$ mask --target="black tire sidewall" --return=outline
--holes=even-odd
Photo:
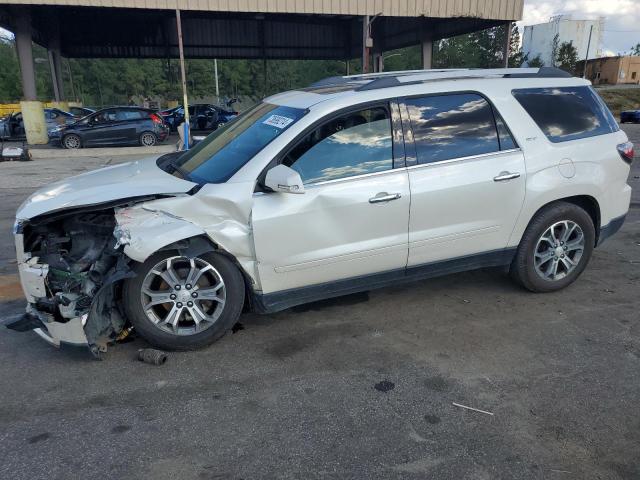
[[[535,292],[548,292],[562,289],[574,282],[586,268],[592,254],[595,244],[595,229],[592,218],[585,210],[576,205],[564,202],[559,202],[548,206],[538,213],[530,223],[521,241],[511,269],[512,276],[524,287]],[[570,220],[579,225],[585,236],[585,247],[578,265],[570,274],[560,280],[552,281],[542,279],[535,270],[534,257],[535,249],[538,241],[544,232],[553,224],[564,220]]]
[[[190,350],[204,347],[214,342],[226,334],[237,321],[242,311],[244,300],[244,281],[242,275],[234,263],[224,255],[214,252],[198,255],[198,258],[205,260],[215,267],[222,277],[226,287],[226,301],[224,309],[216,323],[202,332],[193,335],[183,336],[175,335],[162,331],[151,322],[144,311],[140,298],[140,293],[143,281],[148,272],[160,261],[180,254],[173,251],[162,251],[151,256],[143,263],[136,264],[133,269],[137,276],[125,281],[123,291],[123,306],[127,317],[134,328],[143,338],[156,347],[167,350]]]

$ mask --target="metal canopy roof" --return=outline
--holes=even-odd
[[[362,47],[362,14],[384,13],[373,22],[374,50],[386,51],[420,43],[425,38],[438,39],[488,28],[521,17],[523,0],[289,0],[178,0],[177,4],[181,7],[185,58],[343,59],[359,57]],[[65,0],[31,1],[27,0],[0,7],[0,25],[11,30],[13,26],[13,16],[19,10],[30,8],[34,41],[48,47],[53,31],[59,30],[62,56],[74,58],[166,58],[178,56],[175,10],[176,1],[168,0]]]
[[[516,20],[522,17],[524,0],[39,0],[10,0],[5,3],[21,5],[36,5],[122,8],[159,9],[219,12],[251,13],[287,13],[343,15],[375,15],[409,17],[425,16],[434,18],[469,17],[498,20]]]

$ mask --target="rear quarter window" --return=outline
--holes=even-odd
[[[594,90],[588,86],[573,87],[540,88],[518,89],[512,91],[513,95],[545,134],[550,141],[556,143],[612,133],[620,129],[608,108]]]

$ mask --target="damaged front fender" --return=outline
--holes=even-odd
[[[124,246],[124,253],[130,258],[138,262],[143,262],[154,253],[166,246],[181,240],[205,234],[203,229],[183,219],[159,210],[152,210],[142,205],[116,210],[115,216],[117,225],[113,232],[118,246]]]
[[[118,243],[124,245],[124,253],[130,258],[138,262],[142,262],[161,249],[180,241],[200,236],[206,236],[218,247],[235,258],[240,266],[251,280],[255,289],[260,289],[260,284],[257,272],[251,225],[251,213],[254,183],[206,184],[196,195],[154,200],[125,208],[117,209],[115,216],[117,224],[114,234]]]

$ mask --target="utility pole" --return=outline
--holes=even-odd
[[[69,77],[70,85],[72,94],[72,98],[77,101],[78,98],[77,98],[74,86],[72,73],[71,71],[70,62],[68,58],[67,60],[67,69]]]
[[[362,62],[362,73],[369,73],[369,60],[371,44],[370,29],[370,23],[369,16],[365,15],[363,18],[363,39]]]
[[[583,78],[586,78],[587,62],[588,64],[589,53],[591,41],[593,29],[593,25],[590,26],[590,31],[588,39],[587,51],[586,52],[584,65],[583,72]]]
[[[218,103],[219,103],[219,87],[218,72],[217,59],[214,59],[214,65],[215,85],[215,90]]]
[[[189,113],[187,93],[185,67],[181,21],[180,10],[176,8],[176,15],[177,29],[179,52],[181,71],[181,78],[183,94],[184,123],[184,150],[189,150],[189,134],[190,130],[189,121]]]

